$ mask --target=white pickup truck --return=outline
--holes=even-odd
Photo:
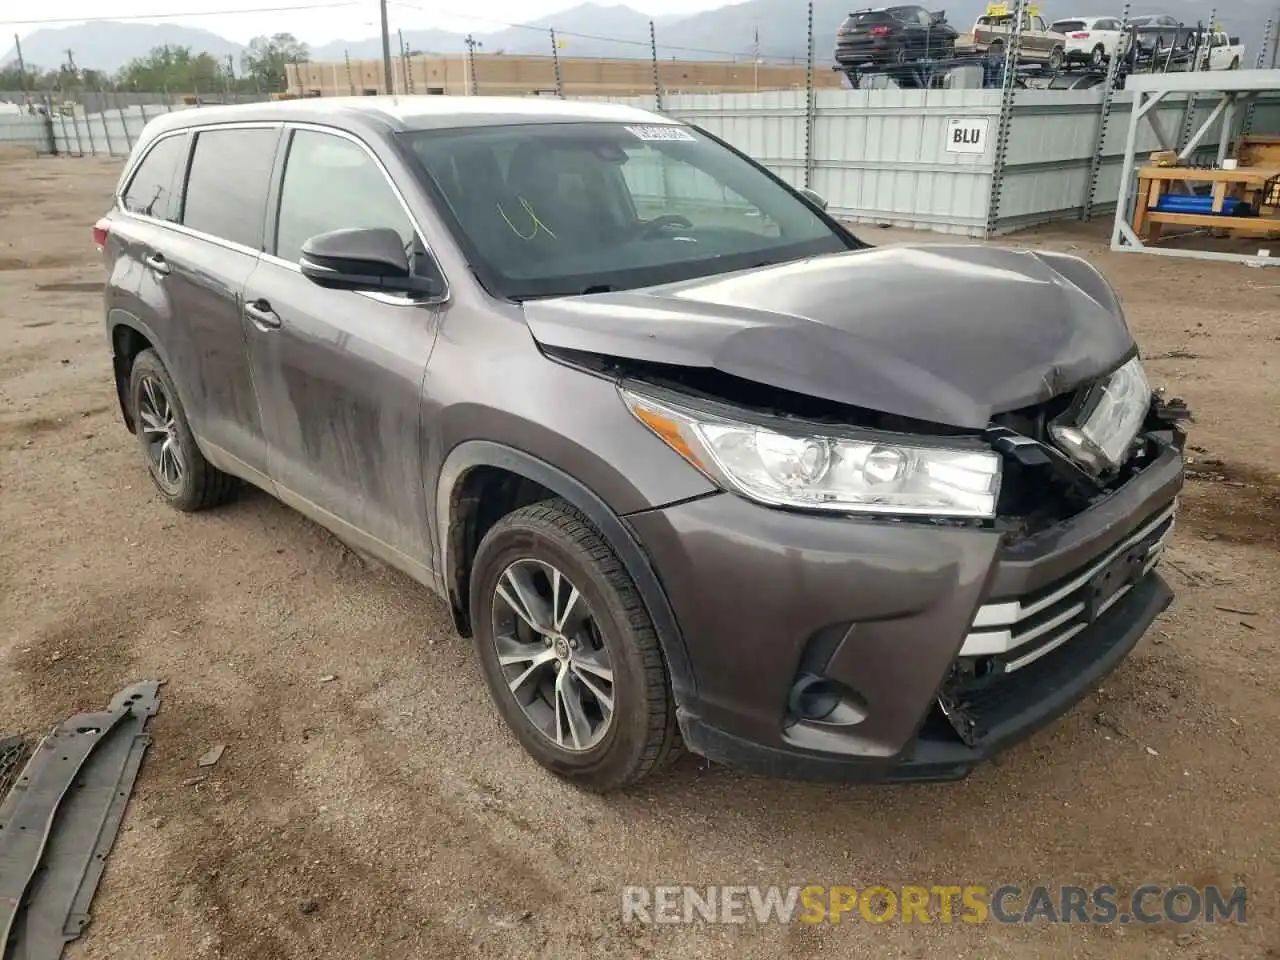
[[[1239,37],[1231,37],[1221,31],[1207,34],[1201,44],[1200,55],[1200,69],[1211,70],[1230,70],[1239,69],[1243,64],[1246,51],[1245,45],[1239,42]]]

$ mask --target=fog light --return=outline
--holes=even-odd
[[[794,683],[788,698],[788,707],[791,715],[803,721],[840,726],[853,725],[861,722],[867,717],[867,709],[861,698],[842,683],[832,679],[811,674],[803,674]]]

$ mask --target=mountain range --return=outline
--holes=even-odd
[[[759,55],[767,61],[803,61],[806,55],[807,7],[801,0],[748,0],[701,13],[655,18],[659,57],[666,59],[751,59],[759,34]],[[78,65],[114,73],[132,58],[146,56],[154,48],[165,44],[190,47],[193,52],[207,52],[221,60],[230,55],[238,58],[244,46],[207,30],[182,24],[99,21],[94,23],[38,29],[22,40],[25,62],[47,69],[65,62],[67,49],[73,50]],[[630,7],[588,2],[529,23],[474,35],[481,53],[550,54],[549,27],[557,28],[561,57],[649,57],[649,15]],[[1271,0],[1218,0],[1219,20],[1228,32],[1240,36],[1250,49],[1250,58],[1257,52]],[[868,0],[814,0],[815,51],[820,61],[829,61],[835,31],[850,9],[866,4]],[[404,30],[403,41],[413,52],[452,54],[466,52],[465,34],[438,29]],[[380,58],[380,38],[374,36],[339,40],[311,46],[313,61]],[[1147,0],[1134,4],[1133,13],[1168,13],[1191,25],[1208,16],[1209,3],[1199,0]],[[938,0],[927,7],[946,10],[949,21],[965,33],[984,9],[987,0]],[[1074,5],[1041,3],[1046,20],[1079,14]],[[1108,14],[1107,4],[1089,0],[1085,13]],[[12,48],[0,60],[2,66],[16,58]]]

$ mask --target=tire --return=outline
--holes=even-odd
[[[653,624],[638,591],[614,552],[585,516],[563,500],[553,499],[516,510],[501,519],[484,535],[471,570],[470,611],[477,656],[489,690],[502,717],[526,751],[546,769],[582,787],[599,792],[621,789],[641,780],[679,754],[681,746],[669,676]],[[551,616],[554,640],[534,630],[518,605],[544,625]],[[599,693],[611,701],[608,720]],[[531,591],[541,598],[532,604],[523,601]],[[557,602],[553,576],[558,573],[560,590]],[[610,681],[598,671],[607,664]],[[576,697],[576,714],[567,702]],[[500,644],[506,664],[499,661]]]
[[[1090,60],[1091,65],[1096,68],[1101,66],[1106,62],[1107,58],[1105,49],[1102,44],[1098,44],[1093,49],[1091,53]]]
[[[1061,47],[1054,47],[1050,55],[1048,62],[1048,66],[1051,71],[1057,72],[1061,70],[1065,57],[1065,50]]]
[[[1228,68],[1230,70],[1239,70],[1241,63],[1239,56],[1235,56],[1231,62]]]
[[[154,484],[167,503],[179,510],[192,512],[224,504],[234,498],[239,486],[238,480],[209,464],[197,446],[172,378],[155,352],[148,348],[137,355],[131,369],[129,394],[136,434]]]
[[[1004,42],[998,40],[993,42],[988,46],[987,57],[993,61],[1002,61],[1005,57]]]

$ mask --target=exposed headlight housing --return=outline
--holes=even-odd
[[[1139,359],[1135,357],[1095,385],[1086,394],[1083,403],[1049,426],[1049,432],[1056,444],[1074,460],[1095,475],[1119,468],[1128,460],[1132,445],[1150,409],[1152,391]]]
[[[839,512],[982,519],[995,517],[1001,477],[1001,458],[990,449],[935,445],[889,434],[852,438],[786,433],[686,408],[623,388],[620,393],[634,415],[665,443],[722,487],[766,505]]]

